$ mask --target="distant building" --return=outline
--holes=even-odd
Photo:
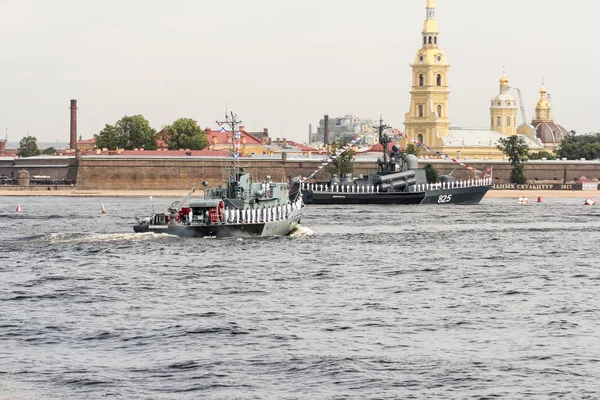
[[[373,119],[365,119],[352,115],[347,115],[340,117],[328,118],[328,139],[329,143],[333,143],[341,139],[342,140],[350,141],[360,135],[362,135],[368,132],[373,132],[374,124]],[[319,121],[316,134],[311,135],[310,143],[313,145],[322,144],[324,143],[325,130],[325,117]]]
[[[543,82],[540,91],[540,99],[536,106],[535,115],[530,124],[523,124],[518,127],[518,133],[539,139],[547,150],[554,151],[564,139],[568,132],[564,127],[555,123],[551,113],[551,105],[549,101],[546,89]]]

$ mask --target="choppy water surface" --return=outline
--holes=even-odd
[[[130,399],[267,398],[599,398],[600,257],[599,252],[600,207],[584,207],[582,199],[550,199],[527,206],[518,206],[515,199],[486,199],[478,206],[308,206],[302,229],[292,237],[249,240],[187,239],[151,234],[132,234],[133,218],[150,210],[148,198],[28,198],[0,197],[0,399],[96,399],[108,397]],[[174,199],[154,199],[156,208],[168,206]],[[100,214],[101,200],[109,214]],[[15,213],[16,204],[21,204],[23,213]]]

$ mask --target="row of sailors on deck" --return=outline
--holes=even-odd
[[[251,223],[276,221],[288,219],[293,212],[301,208],[302,204],[301,200],[296,200],[298,201],[288,203],[284,205],[271,206],[259,208],[227,209],[224,209],[224,219],[226,223]]]
[[[191,209],[186,217],[185,223],[188,224],[192,221],[196,221],[202,223],[252,223],[267,222],[283,220],[290,218],[291,214],[302,207],[302,200],[298,199],[297,201],[288,203],[283,205],[271,206],[256,208],[246,208],[240,209],[236,208],[230,209],[226,208],[222,210],[222,214],[217,216],[212,221],[207,211],[205,217],[199,216],[194,216]]]
[[[302,190],[350,193],[379,193],[379,186],[374,186],[340,185],[334,184],[332,185],[320,183],[302,183]],[[444,182],[421,184],[416,185],[416,191],[457,188],[490,185],[492,184],[490,176],[485,178],[478,178],[463,180]]]

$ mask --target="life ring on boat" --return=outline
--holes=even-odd
[[[218,204],[217,213],[218,221],[222,223],[225,222],[224,208],[224,204],[221,200]]]
[[[210,222],[212,223],[216,223],[218,219],[217,213],[217,209],[215,207],[211,207],[208,209],[209,213]]]

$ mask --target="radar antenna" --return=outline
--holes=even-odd
[[[239,174],[239,143],[238,141],[240,134],[235,128],[243,123],[237,119],[237,115],[230,111],[230,115],[225,115],[225,121],[216,121],[220,126],[227,125],[231,128],[232,134],[232,139],[233,169],[232,174],[236,177],[236,181]]]

